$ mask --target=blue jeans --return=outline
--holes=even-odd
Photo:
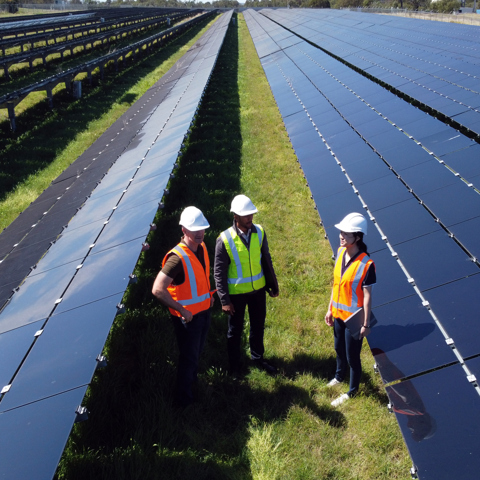
[[[335,318],[334,323],[334,327],[335,349],[337,356],[336,360],[337,366],[335,377],[338,381],[343,381],[346,377],[348,366],[350,367],[350,383],[349,396],[354,396],[358,391],[362,372],[360,356],[363,340],[356,340],[351,336],[350,331],[346,327],[344,322]]]
[[[211,309],[196,314],[190,322],[183,324],[180,317],[172,316],[172,319],[179,349],[179,356],[177,370],[177,377],[175,399],[178,405],[185,406],[193,402],[193,398],[192,387],[197,378],[199,358],[203,350],[211,319]]]

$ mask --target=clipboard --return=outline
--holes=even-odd
[[[345,326],[349,329],[350,333],[354,339],[359,340],[360,331],[364,323],[364,311],[362,307],[360,310],[359,310],[345,321]],[[370,329],[378,322],[372,311],[370,317]]]

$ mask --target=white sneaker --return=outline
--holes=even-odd
[[[342,404],[350,398],[351,397],[347,394],[342,394],[342,395],[330,403],[334,407],[336,407]]]
[[[342,382],[339,381],[335,378],[334,378],[329,382],[328,382],[327,386],[330,387],[332,387],[342,383]]]

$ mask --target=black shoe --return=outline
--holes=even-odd
[[[263,359],[259,359],[261,360],[255,360],[254,359],[253,364],[259,368],[265,371],[270,375],[274,376],[278,373],[278,369],[274,366],[268,363]]]

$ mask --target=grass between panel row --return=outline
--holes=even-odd
[[[366,344],[363,352],[364,374],[359,396],[335,410],[329,402],[348,388],[344,385],[329,389],[326,385],[336,369],[332,331],[322,322],[329,297],[333,265],[330,247],[324,239],[318,217],[242,16],[231,25],[176,175],[169,185],[170,194],[156,219],[157,229],[147,238],[152,248],[143,254],[136,270],[139,281],[128,290],[124,300],[128,311],[115,321],[105,349],[110,364],[96,375],[85,400],[91,413],[89,421],[76,425],[56,476],[63,479],[227,479],[284,480],[317,479],[398,479],[408,477],[409,460],[394,416],[386,412],[387,399],[379,378],[371,371],[372,359]],[[231,224],[230,202],[234,195],[242,192],[250,196],[260,211],[254,220],[265,226],[280,285],[280,298],[269,299],[265,337],[266,357],[281,369],[277,378],[251,367],[245,378],[239,381],[227,376],[226,319],[216,303],[206,347],[201,359],[197,403],[180,412],[172,406],[172,392],[175,376],[176,346],[168,312],[151,297],[151,287],[164,254],[180,240],[179,214],[188,204],[200,207],[210,222],[205,241],[212,256],[216,235]],[[248,362],[247,338],[245,334],[243,355]]]

